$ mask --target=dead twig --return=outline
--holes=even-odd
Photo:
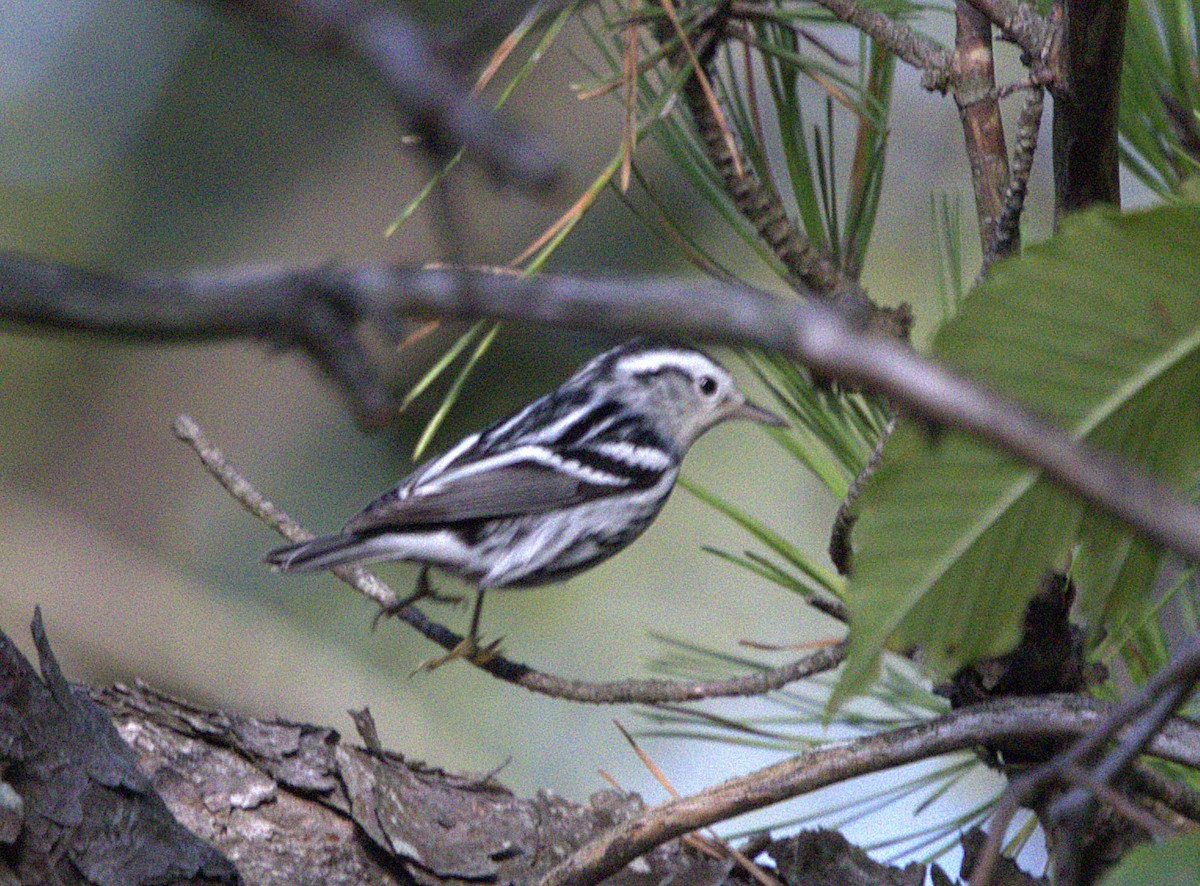
[[[721,697],[765,694],[797,680],[834,669],[844,658],[845,648],[843,642],[819,648],[786,665],[726,679],[706,681],[636,680],[597,682],[566,679],[542,672],[498,654],[485,661],[471,663],[494,677],[544,695],[585,703],[604,704],[634,703],[643,704],[676,703]],[[191,447],[205,467],[244,508],[292,542],[305,541],[315,537],[266,498],[230,464],[221,450],[209,441],[193,418],[183,415],[175,419],[174,434]],[[339,579],[449,652],[458,646],[464,638],[426,616],[413,605],[405,605],[405,598],[362,567],[342,566],[330,570]]]

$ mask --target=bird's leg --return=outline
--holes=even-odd
[[[463,599],[460,595],[439,594],[429,580],[430,565],[422,565],[414,590],[411,594],[393,603],[381,607],[372,620],[371,630],[375,629],[381,618],[393,616],[402,609],[423,599],[428,599],[442,603],[458,603]]]
[[[413,673],[433,670],[455,659],[465,659],[477,665],[484,665],[496,655],[503,637],[483,646],[479,646],[477,634],[480,622],[485,591],[484,587],[478,587],[469,630],[467,636],[445,655],[423,662]]]
[[[473,655],[478,649],[477,638],[478,630],[481,618],[482,608],[485,594],[485,590],[481,585],[477,590],[468,634],[465,642],[470,644],[470,649]]]

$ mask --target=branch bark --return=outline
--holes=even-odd
[[[996,89],[990,20],[967,0],[955,0],[956,33],[956,71],[954,95],[963,129],[965,146],[971,169],[984,268],[998,258],[997,222],[1004,207],[1004,196],[1009,177],[1008,154]],[[1014,252],[1020,244],[1014,239],[1005,245]]]
[[[981,11],[1026,53],[1035,63],[1044,60],[1055,35],[1055,24],[1037,13],[1036,5],[1015,0],[971,0],[972,5]]]
[[[1118,132],[1119,89],[1124,47],[1127,0],[1064,0],[1060,4],[1062,19],[1061,43],[1052,90],[1054,96],[1053,147],[1056,219],[1098,202],[1120,206]]]
[[[136,685],[88,692],[67,685],[37,619],[34,631],[42,668],[40,680],[6,635],[0,633],[0,717],[4,724],[0,753],[8,784],[25,805],[6,797],[3,809],[26,834],[15,850],[1,831],[0,878],[12,863],[29,873],[49,864],[63,884],[163,882],[163,871],[175,871],[170,882],[211,883],[314,881],[391,885],[406,874],[423,884],[488,879],[517,883],[591,882],[610,874],[612,886],[647,886],[673,876],[676,882],[723,882],[729,864],[672,839],[700,826],[837,781],[1000,739],[1081,736],[1113,718],[1111,707],[1073,695],[1010,699],[954,712],[915,726],[808,750],[796,757],[647,811],[636,796],[608,790],[581,807],[544,793],[528,801],[514,796],[490,777],[457,776],[379,748],[368,711],[355,713],[367,747],[355,747],[330,729],[278,720],[260,720],[198,708]],[[1147,746],[1147,753],[1185,765],[1200,766],[1200,726],[1171,718]],[[1148,795],[1187,816],[1197,804],[1148,778],[1141,785]],[[237,873],[211,849],[185,833],[178,822],[237,862]],[[594,839],[565,864],[552,870],[554,860]],[[92,811],[111,816],[106,825],[88,825]],[[55,837],[49,844],[33,841],[47,827]],[[111,824],[122,823],[119,846]],[[1116,735],[1122,743],[1137,725]],[[100,708],[113,717],[117,735]],[[879,869],[880,882],[894,882]]]
[[[1200,561],[1200,508],[1123,461],[1086,448],[1059,429],[886,338],[863,333],[835,311],[811,299],[783,299],[752,288],[711,281],[588,279],[550,276],[526,278],[481,269],[400,267],[391,265],[327,266],[305,270],[259,268],[122,278],[0,252],[0,317],[57,328],[121,331],[162,339],[247,335],[324,350],[358,320],[372,319],[390,333],[412,315],[462,319],[508,319],[623,333],[649,333],[774,349],[805,364],[821,375],[882,393],[915,416],[977,436],[1043,470],[1047,476],[1191,562]],[[314,303],[332,308],[331,340],[320,329],[304,326],[315,316],[304,309]],[[295,334],[298,322],[306,337]]]
[[[1020,114],[1016,128],[1016,144],[1009,182],[1004,195],[1002,212],[996,222],[994,255],[999,257],[1020,251],[1020,220],[1023,209],[1027,186],[1037,146],[1043,108],[1044,90],[1041,85],[1033,85]]]

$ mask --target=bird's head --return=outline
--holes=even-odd
[[[718,362],[701,352],[687,347],[646,343],[635,341],[609,352],[600,359],[608,358],[599,369],[629,407],[645,415],[661,432],[669,436],[681,454],[704,432],[717,424],[730,419],[747,419],[774,426],[784,426],[785,422],[772,412],[751,402],[739,388],[730,372]]]

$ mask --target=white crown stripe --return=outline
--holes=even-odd
[[[664,369],[673,368],[692,376],[718,371],[724,373],[719,365],[698,352],[687,352],[671,350],[657,350],[638,353],[621,358],[616,365],[632,374],[653,373]]]

